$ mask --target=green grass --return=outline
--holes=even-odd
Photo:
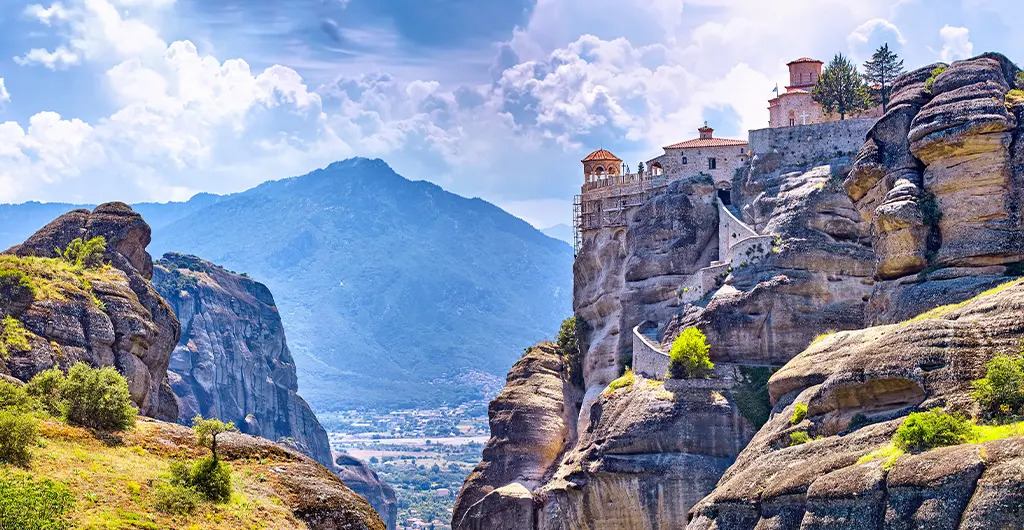
[[[794,407],[794,411],[790,419],[790,424],[795,426],[803,421],[806,417],[808,412],[808,408],[806,404],[801,403],[797,403]]]
[[[838,332],[835,330],[827,330],[826,332],[816,335],[812,340],[809,345],[809,346],[814,344]]]
[[[906,453],[892,444],[890,444],[871,452],[861,457],[856,464],[862,464],[881,459],[885,459],[882,467],[885,471],[892,468],[899,457]]]
[[[942,66],[941,65],[933,69],[929,78],[925,82],[924,91],[930,95],[933,91],[933,86],[935,81],[937,77],[943,73],[947,68],[946,66]]]
[[[109,265],[89,268],[57,258],[27,257],[4,255],[0,258],[0,269],[21,271],[27,276],[35,292],[35,301],[49,300],[66,301],[87,299],[91,300],[95,299],[91,283],[95,281],[123,281],[125,276]]]
[[[965,306],[982,298],[993,295],[1010,288],[1019,285],[1024,284],[1024,280],[1017,279],[1012,281],[1007,282],[985,291],[967,300],[957,303],[940,306],[901,323],[900,325],[905,325],[920,321],[941,318]]]
[[[632,369],[627,369],[624,375],[610,383],[605,392],[608,393],[612,393],[621,388],[631,388],[635,381],[635,375]]]
[[[972,424],[972,434],[965,444],[980,444],[1015,437],[1024,436],[1024,421],[998,425],[982,425]],[[861,464],[884,458],[883,469],[887,470],[892,468],[898,458],[907,452],[891,443],[863,456],[856,463]]]
[[[1013,89],[1008,92],[1005,97],[1005,104],[1008,110],[1017,104],[1024,103],[1024,90],[1018,89]]]
[[[5,316],[0,323],[0,359],[5,359],[9,357],[12,352],[26,352],[31,349],[29,341],[33,335],[26,330],[19,320],[11,316]]]

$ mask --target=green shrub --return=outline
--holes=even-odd
[[[102,235],[88,240],[77,238],[71,241],[67,247],[62,252],[58,250],[58,252],[64,260],[72,264],[85,268],[94,268],[102,266],[106,249],[106,240]]]
[[[790,425],[796,425],[803,421],[807,417],[808,408],[806,404],[801,403],[797,403],[794,408],[794,411],[790,419]]]
[[[28,276],[22,271],[15,269],[0,269],[0,305],[7,307],[17,304],[30,303],[35,299],[36,293],[36,288]]]
[[[670,359],[668,371],[668,377],[678,379],[707,377],[714,366],[709,357],[710,347],[707,343],[705,335],[698,328],[693,327],[685,329],[676,339],[670,351]]]
[[[985,377],[973,382],[972,396],[981,406],[986,413],[995,416],[1005,416],[1024,413],[1024,355],[1008,355],[1002,354],[996,356],[986,364],[987,372]]]
[[[627,368],[627,369],[624,375],[611,382],[608,386],[608,391],[613,392],[618,389],[631,387],[635,381],[635,375],[632,369]]]
[[[25,387],[26,394],[36,400],[44,411],[55,417],[63,417],[65,409],[65,403],[60,392],[66,380],[65,374],[58,368],[51,368],[35,375]]]
[[[195,512],[198,508],[203,499],[196,490],[178,483],[162,482],[158,482],[154,487],[155,508],[162,512],[174,515],[189,515]]]
[[[757,428],[762,427],[768,420],[772,411],[768,382],[773,372],[773,368],[758,366],[747,366],[741,365],[739,369],[743,378],[742,385],[733,394],[733,398],[741,415]]]
[[[207,500],[214,502],[227,502],[232,495],[231,470],[227,464],[210,456],[198,460],[192,463],[182,462],[172,463],[170,470],[169,485],[191,489]]]
[[[103,430],[124,430],[134,425],[137,410],[132,404],[127,381],[112,366],[94,370],[84,363],[79,362],[70,369],[60,389],[64,421],[68,424]]]
[[[0,320],[0,358],[7,358],[12,352],[26,352],[31,350],[30,340],[31,334],[23,326],[20,321],[9,315]]]
[[[929,94],[933,93],[933,88],[936,78],[946,70],[948,66],[941,65],[933,69],[929,78],[925,82],[924,91]]]
[[[20,473],[0,474],[0,528],[23,530],[63,530],[71,528],[76,524],[64,515],[73,508],[75,501],[69,488],[63,484],[46,479],[37,480],[28,475]]]
[[[807,432],[803,431],[798,431],[790,433],[790,437],[789,445],[790,447],[807,443],[812,440],[810,436]]]
[[[559,350],[567,368],[568,376],[572,382],[582,387],[584,383],[583,379],[582,358],[583,357],[578,338],[580,334],[584,332],[586,328],[586,322],[582,319],[577,319],[577,317],[570,317],[563,321],[556,340]]]
[[[0,462],[21,465],[27,464],[31,457],[27,448],[38,440],[38,422],[34,417],[26,413],[4,410],[0,410]],[[0,528],[4,528],[1,523]]]
[[[964,416],[946,413],[939,407],[926,412],[911,413],[895,433],[893,443],[896,447],[904,451],[914,451],[961,444],[969,441],[973,433],[973,427]]]
[[[5,381],[0,381],[0,410],[21,413],[27,413],[35,410],[36,405],[26,391],[24,387],[14,385]]]

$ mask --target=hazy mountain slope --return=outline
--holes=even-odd
[[[574,232],[572,227],[563,223],[560,223],[540,230],[542,232],[550,237],[561,240],[569,244],[573,244]]]
[[[546,236],[486,201],[462,198],[426,182],[408,182],[379,160],[352,159],[305,176],[267,183],[243,193],[227,196],[154,231],[153,251],[189,252],[261,278],[275,293],[299,369],[301,393],[317,408],[364,406],[405,406],[478,396],[481,383],[493,384],[521,354],[523,346],[554,334],[561,319],[570,313],[572,249]]]

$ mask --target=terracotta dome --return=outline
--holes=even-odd
[[[621,162],[621,159],[617,157],[609,151],[602,149],[600,149],[593,152],[581,161],[583,162],[600,161],[610,161]]]

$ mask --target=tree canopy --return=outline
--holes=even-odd
[[[887,111],[891,97],[892,85],[897,77],[904,73],[903,60],[899,58],[897,54],[891,51],[886,43],[875,51],[871,59],[864,64],[865,72],[862,77],[867,84],[871,99],[874,103],[882,105],[883,111]]]
[[[812,99],[822,105],[823,110],[829,114],[838,112],[841,119],[870,108],[871,104],[867,87],[864,82],[855,65],[840,53],[835,56],[820,76],[812,92]]]

